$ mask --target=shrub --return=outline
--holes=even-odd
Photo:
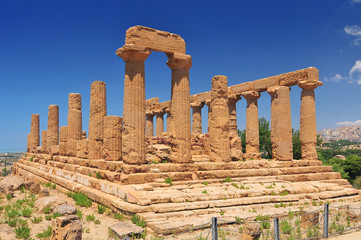
[[[172,185],[172,179],[173,178],[169,177],[165,179],[165,183]]]
[[[121,213],[114,213],[114,218],[118,220],[124,220],[124,215]]]
[[[225,212],[223,210],[222,212],[221,210],[220,215],[223,216]]]
[[[25,192],[25,187],[23,186],[20,187],[20,192],[23,193]]]
[[[52,228],[51,226],[47,226],[49,227],[41,233],[36,234],[36,237],[39,238],[48,238],[52,236]]]
[[[275,191],[272,190],[271,193],[271,195],[276,195]]]
[[[78,205],[83,207],[87,207],[87,208],[91,206],[92,205],[92,201],[87,197],[88,196],[82,193],[74,193],[72,196],[72,197],[75,201],[77,206]]]
[[[70,191],[65,194],[69,197],[73,197],[73,193]]]
[[[24,226],[28,226],[28,224],[27,220],[21,219],[18,220],[18,225]]]
[[[18,226],[15,230],[16,238],[19,238],[28,239],[30,235],[30,228],[27,226]]]
[[[94,214],[89,214],[91,215],[87,215],[86,218],[87,221],[94,221],[95,219],[95,218]]]
[[[99,214],[103,214],[106,210],[106,207],[103,205],[98,205],[97,209],[98,207],[98,212]]]
[[[146,225],[146,223],[144,219],[137,214],[135,214],[131,216],[131,221],[138,226],[144,228]]]

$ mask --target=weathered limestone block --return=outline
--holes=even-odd
[[[32,114],[31,121],[31,129],[30,136],[31,134],[30,148],[30,152],[35,152],[36,148],[38,147],[40,143],[39,120],[39,115],[37,114]]]
[[[67,216],[62,216],[52,220],[52,228],[53,232],[52,235],[51,240],[81,240],[82,238],[82,225],[81,221],[78,216],[74,215],[69,215]]]
[[[68,215],[72,215],[76,214],[77,209],[73,205],[67,204],[57,205],[53,210],[53,213],[58,213],[62,215],[63,216]]]
[[[124,162],[130,164],[141,164],[145,163],[145,154],[146,150],[145,141],[145,83],[144,76],[145,72],[144,67],[144,62],[150,54],[150,51],[144,48],[132,48],[125,46],[117,50],[116,54],[121,57],[122,57],[125,62],[124,98],[123,105],[123,121],[122,152],[122,157]]]
[[[27,152],[30,152],[31,144],[31,134],[27,134]]]
[[[196,135],[201,134],[202,134],[202,124],[201,111],[204,105],[204,102],[193,102],[195,103],[191,103],[191,107],[193,111],[192,120],[192,134]]]
[[[104,118],[107,114],[106,101],[106,86],[104,82],[100,81],[96,81],[91,84],[90,106],[89,127],[89,141],[90,145],[89,150],[89,159],[100,159],[102,156],[103,126],[104,122]]]
[[[229,136],[231,144],[231,156],[232,160],[241,160],[243,157],[242,147],[242,143],[241,139],[238,135],[237,119],[236,104],[241,98],[241,96],[240,95],[230,94],[232,95],[228,95],[229,119]]]
[[[229,94],[239,95],[243,93],[243,92],[250,91],[253,89],[253,83],[251,82],[246,82],[244,83],[243,83],[235,85],[228,87],[228,90]]]
[[[246,154],[244,154],[244,158],[249,159],[260,159],[259,146],[259,136],[258,113],[258,105],[257,101],[260,96],[260,93],[255,91],[249,91],[242,93],[242,95],[247,101],[246,116]]]
[[[318,224],[319,222],[319,214],[321,214],[317,211],[318,212],[308,212],[310,213],[301,212],[301,225],[303,229],[309,229],[314,226]]]
[[[175,53],[170,55],[167,64],[172,70],[171,92],[171,105],[170,110],[171,120],[170,135],[172,139],[172,148],[171,161],[179,163],[191,162],[191,128],[190,105],[189,73],[189,70],[192,64],[191,56],[183,54]]]
[[[61,128],[60,126],[59,143],[59,154],[63,156],[66,156],[68,152],[67,153],[67,148],[68,132],[68,127],[66,126],[62,126]]]
[[[89,148],[89,139],[80,139],[82,140],[77,140],[77,146],[76,157],[79,158],[87,159],[88,158]]]
[[[185,42],[179,35],[142,26],[135,26],[130,28],[126,32],[126,38],[125,43],[143,47],[152,50],[159,51],[167,53],[175,53],[173,52],[185,54],[186,52]]]
[[[164,132],[164,121],[163,117],[164,113],[163,111],[155,111],[156,119],[156,136],[161,136],[162,132]]]
[[[77,145],[76,140],[80,140],[81,139],[82,131],[82,121],[81,100],[81,95],[77,93],[70,93],[69,95],[68,112],[68,142],[67,147],[68,155],[71,156],[76,156],[76,149]]]
[[[211,147],[210,160],[214,162],[227,162],[231,160],[230,150],[229,131],[229,119],[228,96],[228,81],[226,76],[219,75],[212,78],[211,102],[210,101],[211,116],[209,132],[210,134],[210,141]]]
[[[43,130],[42,132],[41,139],[41,144],[43,152],[46,152],[47,146],[47,130]]]
[[[122,156],[122,121],[123,121],[122,117],[114,116],[106,116],[104,119],[104,130],[103,151],[103,158],[107,160],[120,161]]]
[[[318,158],[316,148],[317,138],[316,117],[315,100],[315,96],[314,89],[317,87],[322,85],[322,82],[318,81],[318,77],[314,82],[308,81],[310,82],[303,81],[299,82],[298,86],[302,88],[301,97],[300,120],[300,131],[301,153],[302,159],[313,160],[317,160]]]
[[[154,136],[154,127],[153,122],[154,116],[153,112],[146,112],[146,137],[150,137]]]
[[[47,145],[46,152],[49,152],[51,147],[59,144],[59,107],[56,105],[50,105],[49,107],[48,116],[48,120],[47,139]]]
[[[279,87],[273,87],[268,89],[267,91],[271,96],[271,131],[272,153],[272,158],[276,160],[293,160],[292,131],[291,115],[290,102],[290,95],[289,97],[290,88],[285,86],[281,86]]]

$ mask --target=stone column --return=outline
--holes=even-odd
[[[46,153],[47,145],[47,130],[43,130],[42,133],[41,138],[41,142],[42,152],[45,153]]]
[[[146,137],[153,137],[154,135],[154,124],[153,126],[154,113],[152,112],[146,112]]]
[[[167,122],[166,128],[166,132],[169,134],[171,131],[170,132],[171,126],[171,121],[170,108],[166,108],[165,111],[166,115],[167,113],[167,118],[166,122]]]
[[[207,122],[207,133],[209,133],[210,127],[211,111],[210,100],[207,100],[205,103],[205,104],[207,107],[208,108],[207,113],[207,119],[208,117]]]
[[[59,143],[59,154],[62,156],[67,156],[68,154],[67,148],[68,134],[68,127],[66,126],[62,126],[61,128],[60,126]]]
[[[104,119],[104,127],[103,154],[103,158],[107,160],[120,161],[121,159],[122,153],[121,148],[122,142],[122,123],[123,119],[121,117],[115,116],[106,116]]]
[[[32,114],[31,121],[31,130],[30,135],[31,133],[31,139],[30,144],[31,142],[30,148],[30,152],[35,152],[36,148],[39,146],[40,142],[40,138],[39,121],[39,115],[37,114]]]
[[[52,146],[60,144],[59,143],[59,107],[56,105],[50,105],[49,107],[48,116],[48,120],[47,139],[47,145],[46,152],[49,153]]]
[[[246,116],[246,154],[244,154],[244,158],[249,159],[259,159],[261,158],[261,154],[259,152],[259,136],[258,105],[257,101],[260,96],[260,93],[255,91],[249,91],[242,93],[242,95],[247,101]]]
[[[202,124],[201,111],[204,105],[204,103],[198,102],[196,103],[191,103],[191,107],[193,111],[192,120],[192,134],[196,135],[201,134],[202,134]]]
[[[68,112],[68,143],[67,147],[68,155],[71,156],[75,157],[76,155],[77,144],[77,140],[81,140],[82,130],[82,121],[81,100],[81,95],[78,93],[70,93],[69,95]]]
[[[27,134],[27,152],[30,152],[31,144],[31,134]]]
[[[210,136],[210,144],[211,148],[210,159],[213,162],[226,162],[231,161],[231,156],[229,136],[229,119],[228,96],[228,84],[227,77],[219,75],[212,78],[211,103],[210,101],[211,111],[210,126],[209,130]]]
[[[104,118],[107,113],[106,98],[106,84],[101,81],[94,81],[91,85],[90,105],[89,126],[89,151],[88,155],[89,159],[101,159],[103,154],[102,155],[103,134],[103,130]]]
[[[172,150],[170,158],[172,162],[183,163],[191,161],[191,128],[190,103],[189,70],[192,64],[191,56],[174,52],[168,59],[167,64],[172,70],[171,93],[171,105],[170,109],[171,119],[171,129],[170,133],[172,140]]]
[[[278,87],[270,87],[267,91],[271,96],[271,131],[272,153],[272,158],[276,160],[293,160],[292,132],[291,112],[290,105],[290,97],[289,93],[291,88],[284,86],[280,86]]]
[[[164,113],[163,111],[156,111],[154,112],[156,116],[156,136],[161,136],[161,133],[164,132],[164,121],[163,117]]]
[[[123,125],[122,148],[122,153],[123,161],[128,164],[144,164],[145,162],[146,151],[145,138],[145,82],[144,75],[145,77],[144,62],[150,54],[150,51],[146,49],[136,48],[126,45],[117,50],[117,55],[121,57],[125,62],[124,100],[123,111]]]
[[[301,93],[300,123],[300,131],[301,153],[302,159],[307,160],[317,160],[318,158],[316,149],[317,137],[316,119],[315,100],[315,96],[314,89],[319,86],[324,84],[317,79],[317,81],[302,81],[298,83],[298,86],[303,89]]]
[[[236,104],[241,98],[241,96],[239,95],[231,94],[233,95],[228,95],[229,119],[229,135],[231,143],[231,156],[232,160],[241,160],[243,157],[242,147],[242,143],[241,139],[238,135],[237,119]]]

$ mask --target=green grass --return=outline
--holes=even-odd
[[[271,193],[271,195],[276,195],[276,192],[272,190]]]
[[[239,185],[235,183],[232,183],[232,186],[238,188],[239,188]]]
[[[124,215],[121,213],[114,213],[114,218],[118,220],[122,220],[120,221],[124,220]]]
[[[47,182],[45,185],[46,187],[51,188],[52,184],[51,182]]]
[[[33,212],[31,208],[27,207],[26,207],[22,209],[20,213],[22,215],[20,216],[27,217],[31,217],[32,213]]]
[[[28,239],[30,235],[30,228],[27,226],[19,226],[15,228],[16,239],[17,238]]]
[[[172,179],[173,178],[169,177],[165,179],[165,183],[172,185]]]
[[[102,177],[100,173],[101,172],[96,172],[96,178],[98,179],[102,179]]]
[[[93,222],[96,224],[101,224],[101,221],[98,219],[97,219]]]
[[[206,181],[204,182],[202,183],[207,186],[209,184],[208,181]]]
[[[45,215],[45,219],[48,221],[50,221],[52,218],[52,216],[50,215]]]
[[[44,213],[46,214],[50,214],[52,210],[51,207],[52,206],[46,206],[43,210]]]
[[[201,192],[204,194],[206,194],[209,193],[205,190]]]
[[[30,161],[33,162],[34,157],[32,157],[31,156]]]
[[[53,213],[51,217],[54,219],[58,218],[56,217],[60,217],[63,215],[57,212],[55,213]]]
[[[36,224],[41,222],[43,220],[41,216],[39,217],[35,217],[34,215],[33,219],[30,220],[31,222]]]
[[[221,181],[223,182],[232,182],[232,179],[230,177],[226,177],[226,178]]]
[[[288,191],[284,191],[286,190],[282,191],[279,195],[281,196],[285,196],[288,195]]]
[[[27,220],[23,219],[19,219],[18,222],[18,226],[28,226],[28,224]]]
[[[91,215],[87,215],[86,218],[87,221],[94,221],[95,219],[95,218],[94,214],[89,214]]]
[[[8,193],[7,195],[6,193],[6,199],[10,201],[13,197],[13,194],[12,193]]]
[[[280,226],[282,233],[289,234],[291,232],[292,228],[292,224],[286,220],[282,220],[280,224]]]
[[[25,188],[26,187],[22,186],[20,188],[20,193],[24,193],[25,192]]]
[[[140,227],[144,228],[146,225],[146,223],[144,219],[137,214],[135,214],[131,216],[131,219],[132,223],[133,223]]]
[[[83,219],[83,214],[82,210],[78,209],[77,208],[76,215],[80,218],[78,219]]]
[[[14,218],[19,216],[20,215],[18,211],[16,209],[12,209],[5,214],[10,218]]]
[[[54,189],[56,189],[56,184],[54,184],[56,183],[52,184],[51,188]]]
[[[97,209],[98,207],[98,212],[99,214],[103,214],[106,210],[106,207],[103,205],[98,205]]]
[[[73,195],[72,193],[72,197],[75,201],[77,206],[78,205],[83,207],[87,207],[87,208],[91,206],[92,205],[92,201],[87,197],[88,196],[82,193],[74,193]]]
[[[15,227],[17,223],[17,219],[12,219],[14,220],[9,219],[8,221],[8,225],[11,227]]]
[[[52,236],[52,227],[50,226],[48,226],[48,228],[42,232],[37,234],[36,235],[37,238],[48,238]]]
[[[221,210],[220,215],[223,216],[225,212],[223,210],[222,212]]]

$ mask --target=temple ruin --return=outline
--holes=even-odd
[[[329,166],[322,166],[322,162],[317,160],[316,143],[317,139],[316,126],[315,89],[322,85],[317,69],[313,67],[229,86],[227,76],[215,76],[211,79],[211,91],[190,95],[189,70],[192,65],[192,57],[186,54],[185,41],[178,35],[140,26],[128,28],[126,33],[125,44],[115,52],[125,63],[123,117],[107,115],[106,84],[98,80],[91,84],[90,108],[88,138],[82,128],[82,113],[81,94],[70,92],[68,102],[68,125],[59,127],[59,109],[57,105],[49,105],[48,128],[42,132],[40,146],[39,114],[32,115],[30,133],[27,137],[27,155],[14,165],[14,173],[39,182],[54,182],[64,191],[83,192],[95,201],[105,204],[113,209],[127,213],[137,213],[145,219],[149,227],[160,233],[166,234],[183,229],[197,223],[208,222],[211,216],[220,215],[226,219],[236,215],[247,214],[249,208],[262,208],[265,213],[276,203],[291,203],[295,206],[311,200],[336,201],[356,201],[360,199],[358,191]],[[145,99],[145,62],[153,50],[163,52],[168,56],[167,64],[171,70],[171,99],[160,103],[158,98]],[[264,94],[271,95],[271,135],[273,160],[262,159],[259,147],[258,100]],[[300,134],[302,160],[293,160],[290,87],[301,87]],[[241,139],[238,135],[236,105],[238,101],[246,101],[246,148],[243,154]],[[208,119],[208,130],[202,126],[202,118]],[[202,116],[202,108],[208,106],[208,116]],[[271,185],[275,195],[263,185]],[[287,191],[288,195],[278,195],[283,191]]]

